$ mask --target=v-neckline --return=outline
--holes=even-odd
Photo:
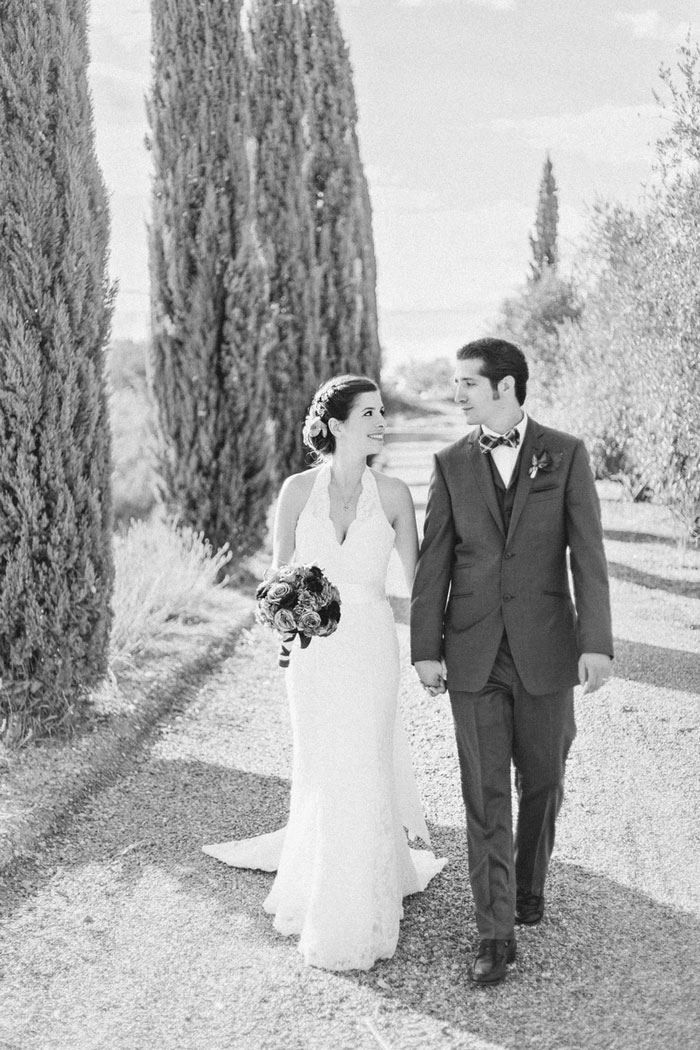
[[[327,467],[327,478],[325,487],[327,504],[327,517],[334,539],[341,550],[346,544],[351,530],[357,520],[359,508],[365,492],[365,480],[369,467],[366,466],[360,478],[361,486],[355,510],[355,514],[348,526],[342,541],[338,537],[336,526],[331,516],[330,495],[331,469],[329,464]]]

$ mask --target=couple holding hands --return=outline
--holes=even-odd
[[[420,548],[411,496],[404,482],[368,468],[366,459],[381,447],[385,426],[381,394],[373,380],[343,375],[325,382],[313,398],[303,435],[320,465],[286,479],[278,500],[273,545],[275,566],[291,562],[318,564],[340,591],[343,613],[336,633],[292,654],[287,680],[293,735],[293,764],[289,823],[274,833],[204,847],[206,852],[229,864],[278,872],[264,905],[281,934],[297,934],[305,962],[333,970],[366,969],[396,951],[403,897],[422,890],[447,861],[409,846],[404,829],[431,845],[398,706],[399,658],[396,629],[385,591],[388,560],[395,547],[411,592],[411,660],[427,694],[450,693],[466,814],[469,870],[479,942],[466,972],[474,985],[493,985],[503,980],[516,955],[515,926],[539,924],[545,909],[545,883],[562,799],[566,758],[575,734],[573,687],[581,683],[584,694],[598,689],[611,675],[612,643],[608,580],[598,500],[585,446],[579,439],[536,423],[524,410],[529,367],[522,350],[507,341],[487,337],[467,344],[455,355],[455,400],[472,430],[435,455]],[[513,831],[511,812],[511,763],[515,769],[517,824]]]

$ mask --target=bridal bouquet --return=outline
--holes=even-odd
[[[256,615],[258,621],[281,634],[282,640],[278,664],[285,669],[289,664],[290,646],[298,634],[302,648],[306,648],[313,637],[322,637],[332,634],[337,628],[340,618],[340,593],[316,565],[291,565],[281,566],[270,574],[257,588],[256,595],[258,605]]]

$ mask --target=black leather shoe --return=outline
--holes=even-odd
[[[515,922],[522,925],[534,926],[540,922],[543,916],[545,904],[544,896],[518,890],[516,898],[516,903]]]
[[[505,978],[507,965],[514,963],[516,956],[516,939],[513,937],[509,939],[482,939],[479,944],[478,950],[470,966],[468,973],[472,982],[482,985],[499,983]]]

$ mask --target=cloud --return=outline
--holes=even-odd
[[[503,118],[494,121],[488,126],[494,131],[517,138],[524,144],[541,151],[549,150],[583,156],[591,162],[621,165],[637,161],[652,161],[655,154],[654,144],[664,129],[661,122],[663,110],[652,103],[633,106],[616,106],[608,104],[580,113],[568,113],[515,120]]]
[[[615,13],[615,22],[629,28],[636,39],[646,39],[677,43],[685,39],[691,28],[691,23],[687,21],[673,23],[665,18],[657,9],[648,9],[644,11],[632,12],[625,12],[619,11]]]
[[[514,10],[516,5],[516,0],[466,0],[466,2],[475,6],[486,7],[498,11],[503,11]],[[431,7],[446,3],[461,3],[465,0],[398,0],[399,6],[418,7]]]
[[[397,313],[435,311],[474,311],[478,304],[490,314],[494,308],[494,287],[506,291],[522,279],[528,247],[528,234],[533,218],[533,207],[511,198],[502,198],[481,206],[462,208],[431,190],[416,186],[379,169],[371,168],[367,171],[372,202],[374,237],[379,265],[379,292],[382,312]]]

